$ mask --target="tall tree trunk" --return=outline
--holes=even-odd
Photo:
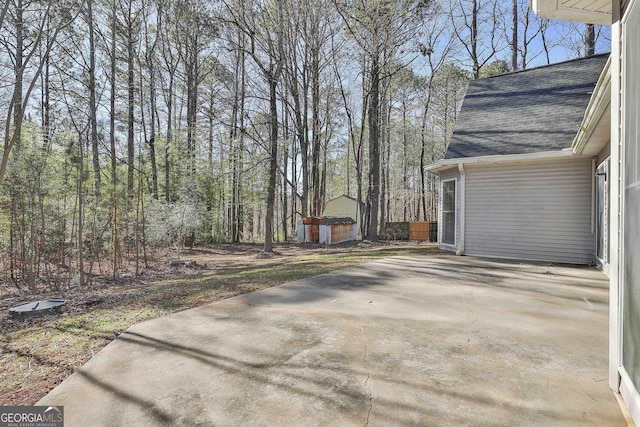
[[[196,131],[197,109],[198,87],[198,67],[197,38],[192,40],[190,38],[192,45],[187,47],[188,51],[186,67],[187,111],[187,144],[188,166],[187,174],[189,182],[188,186],[189,196],[191,200],[195,200],[196,194]]]
[[[297,135],[300,147],[302,175],[302,180],[301,213],[302,217],[306,217],[309,213],[308,200],[309,202],[309,163],[308,159],[309,151],[309,143],[305,125],[303,119],[300,102],[298,88],[292,90],[292,94],[294,101],[294,106],[296,122],[296,127]],[[292,85],[292,88],[298,84]]]
[[[158,178],[155,140],[156,138],[156,122],[158,117],[157,110],[157,98],[154,61],[153,56],[157,40],[157,36],[151,48],[151,52],[147,52],[147,56],[146,60],[149,73],[149,97],[151,118],[150,119],[150,130],[149,139],[147,142],[149,146],[149,153],[151,165],[152,179],[152,197],[157,200],[158,198]]]
[[[135,92],[134,81],[134,48],[132,14],[132,6],[130,1],[128,7],[127,25],[127,66],[128,102],[128,118],[127,122],[128,126],[127,143],[127,194],[130,200],[134,198],[134,172],[135,168],[134,159],[135,154],[134,139],[134,106],[135,101],[134,96]]]
[[[78,151],[79,159],[78,170],[77,187],[78,209],[77,249],[78,281],[79,286],[84,286],[84,267],[83,246],[84,206],[83,184],[84,180],[84,157],[82,135],[78,134]]]
[[[111,92],[110,101],[110,139],[112,186],[112,229],[113,251],[113,278],[115,279],[118,271],[119,247],[118,218],[117,170],[117,162],[115,142],[115,127],[116,111],[115,107],[116,91],[116,20],[117,16],[115,0],[112,4],[111,29],[110,64],[110,88]]]
[[[379,54],[374,54],[371,65],[371,84],[368,119],[369,129],[369,178],[368,223],[367,238],[372,241],[377,240],[378,236],[379,192],[380,194],[380,157],[379,134],[379,113],[380,81]]]
[[[278,122],[277,99],[277,85],[282,73],[284,57],[282,26],[283,28],[283,19],[282,0],[276,0],[277,16],[276,30],[278,39],[274,41],[278,50],[269,52],[270,58],[269,72],[262,66],[264,72],[269,84],[270,124],[270,152],[269,181],[267,193],[267,210],[265,220],[265,229],[264,252],[273,252],[273,234],[274,212],[277,172],[278,150]],[[274,42],[270,38],[269,45]],[[254,59],[258,60],[254,55]]]
[[[306,116],[303,116],[301,97],[298,78],[298,72],[297,67],[292,67],[288,69],[288,77],[289,91],[293,104],[293,109],[295,124],[296,137],[300,148],[302,176],[302,189],[300,213],[303,218],[308,216],[309,212],[308,202],[309,200],[309,163],[308,159],[309,151],[309,144],[306,123]],[[291,63],[295,64],[297,60],[295,49],[293,49]],[[303,86],[306,84],[303,81]]]
[[[549,44],[547,40],[546,33],[548,26],[548,22],[547,20],[543,20],[540,24],[541,29],[540,32],[541,40],[542,44],[545,54],[546,64],[549,65],[551,64],[550,55],[550,48]]]
[[[23,116],[23,104],[22,106],[23,92],[24,67],[23,63],[24,47],[24,33],[23,10],[23,4],[22,0],[17,0],[16,4],[15,31],[16,31],[15,64],[14,68],[15,80],[15,86],[13,100],[13,113],[14,111],[13,123],[16,133],[18,133],[16,141],[17,145],[21,139],[21,135],[17,132],[20,130]]]
[[[595,53],[595,28],[594,24],[585,24],[585,31],[584,40],[585,48],[584,53],[585,57],[593,56]]]
[[[210,88],[209,97],[209,102],[207,114],[208,133],[207,142],[207,174],[212,183],[215,178],[214,175],[214,131],[215,123],[214,125],[215,111],[215,99],[216,95],[212,84]],[[231,142],[228,155],[233,163],[233,144]],[[207,201],[208,210],[211,211],[213,201],[208,196]],[[222,147],[221,149],[221,158],[222,156]],[[222,165],[219,169],[222,170]]]
[[[276,185],[277,167],[278,130],[277,101],[277,81],[273,76],[269,79],[270,107],[270,154],[269,181],[267,192],[267,210],[265,220],[265,231],[264,252],[273,252],[273,229],[274,209]]]
[[[289,137],[289,130],[288,115],[286,107],[286,101],[282,100],[283,128],[283,167],[282,190],[282,225],[284,241],[288,241],[288,223],[287,219],[288,205],[288,186],[287,182],[288,178]],[[286,95],[284,97],[286,100]]]
[[[386,188],[381,193],[385,195],[381,197],[381,204],[385,203],[385,221],[389,222],[393,221],[391,210],[391,185],[390,172],[389,168],[391,155],[391,128],[390,126],[391,108],[389,108],[388,115],[386,119],[387,123],[386,132],[387,134],[385,139],[386,145],[382,147],[383,150],[386,146],[386,154],[382,156],[384,159],[381,163],[381,173],[384,177],[386,184]],[[384,223],[381,219],[381,227],[384,227]]]
[[[236,243],[240,242],[243,229],[242,172],[243,147],[244,135],[243,131],[244,123],[245,79],[245,64],[244,43],[244,37],[241,32],[238,32],[238,41],[240,48],[237,53],[235,67],[235,75],[240,77],[235,79],[234,94],[234,102],[232,114],[232,121],[230,135],[230,143],[232,147],[232,215],[231,219],[232,235],[232,242]]]
[[[477,0],[472,0],[472,8],[471,31],[471,54],[473,75],[473,79],[478,79],[480,75],[480,68],[479,59],[477,51],[478,35],[478,7]]]
[[[320,215],[321,211],[320,200],[321,196],[320,179],[320,152],[321,148],[320,123],[320,90],[319,67],[319,54],[314,46],[311,50],[311,59],[310,64],[311,70],[311,94],[312,116],[312,166],[313,192],[312,215]]]
[[[420,193],[423,216],[423,220],[427,221],[427,192],[425,180],[427,172],[426,169],[426,147],[427,139],[426,135],[427,129],[428,116],[431,94],[431,88],[432,78],[430,78],[428,88],[429,94],[423,108],[422,115],[420,133],[421,142],[420,157]],[[415,220],[420,220],[420,213],[418,208],[418,213]]]
[[[512,34],[511,57],[511,71],[514,71],[518,69],[518,0],[512,0]]]
[[[171,191],[171,184],[170,173],[171,169],[170,160],[170,151],[173,138],[173,110],[174,90],[176,67],[171,46],[171,38],[166,35],[170,32],[170,28],[165,28],[163,19],[164,15],[163,2],[158,2],[157,18],[158,28],[158,34],[163,35],[160,40],[161,44],[162,57],[168,76],[168,81],[167,88],[162,92],[167,110],[166,119],[166,138],[164,150],[164,182],[165,200],[170,203],[172,196]],[[162,76],[161,72],[158,76]]]
[[[291,181],[291,207],[290,226],[292,230],[297,230],[297,222],[298,212],[297,208],[298,196],[297,189],[298,185],[297,174],[298,174],[297,167],[297,158],[298,160],[297,146],[294,141],[291,150],[291,155],[289,158],[291,161],[292,166]]]
[[[42,125],[43,133],[44,151],[48,154],[51,148],[51,131],[50,114],[51,110],[50,97],[50,54],[41,59],[45,64],[43,72],[42,114]],[[38,191],[40,226],[41,233],[40,234],[38,255],[45,257],[44,267],[46,280],[48,281],[50,277],[48,260],[46,259],[48,254],[44,253],[47,246],[47,234],[45,230],[47,229],[47,218],[45,215],[45,195],[43,191]],[[42,190],[42,169],[38,175],[38,188]],[[47,25],[46,29],[47,37],[47,43],[50,30],[49,19],[47,19]],[[37,264],[40,265],[40,260]]]
[[[44,145],[48,151],[50,147],[51,137],[51,111],[50,96],[51,92],[50,83],[50,54],[43,57],[45,64],[43,74],[42,102],[42,122]],[[50,31],[49,23],[47,26],[47,35],[49,35]]]
[[[356,166],[357,205],[359,216],[361,238],[366,239],[368,228],[368,207],[364,209],[363,188],[364,160],[364,132],[365,124],[368,120],[367,113],[369,106],[369,95],[363,90],[363,95],[361,111],[360,130],[357,140],[357,146],[354,146],[354,159]],[[366,76],[365,72],[366,66],[366,60],[363,60],[362,67],[362,87],[366,87]],[[355,131],[352,129],[353,141],[356,145]],[[345,99],[345,106],[347,105]],[[343,97],[344,99],[344,90]]]
[[[389,165],[389,157],[386,148],[390,146],[389,130],[390,122],[390,118],[392,107],[390,89],[388,85],[386,86],[382,100],[384,111],[380,116],[380,139],[381,165]],[[379,207],[380,229],[384,231],[386,222],[388,222],[387,197],[387,192],[390,185],[388,181],[388,177],[382,166],[381,171],[381,186]]]
[[[173,141],[173,109],[174,73],[170,70],[168,90],[166,103],[167,107],[167,119],[166,140],[164,158],[165,163],[164,167],[165,179],[165,198],[167,202],[171,202],[171,190],[170,167],[170,148]]]
[[[156,160],[155,137],[155,126],[152,126],[150,134],[151,135],[148,141],[149,149],[149,153],[151,165],[152,173],[152,197],[157,200],[158,198],[158,185],[157,164]],[[152,120],[153,123],[153,117]]]
[[[95,35],[93,9],[93,0],[87,0],[87,18],[89,30],[89,105],[90,136],[91,142],[95,192],[96,201],[99,202],[101,198],[101,179],[98,142],[97,117],[96,82],[96,74]]]
[[[403,166],[403,174],[402,178],[403,182],[402,186],[403,214],[403,221],[407,222],[407,212],[409,209],[409,204],[407,198],[409,189],[408,152],[408,147],[409,143],[408,141],[407,118],[407,98],[403,93],[402,118],[403,158],[402,162]]]

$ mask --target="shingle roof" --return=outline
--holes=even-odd
[[[455,158],[528,153],[559,150],[570,147],[580,125],[593,90],[610,54],[603,54],[488,78],[471,81],[448,149],[445,158]]]
[[[314,217],[307,217],[303,219],[303,224],[312,224],[316,225],[321,224],[327,225],[344,224],[354,224],[357,222],[350,217],[343,217],[321,216]]]

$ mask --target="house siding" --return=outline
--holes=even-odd
[[[582,264],[592,264],[594,260],[594,235],[592,231],[592,168],[591,159],[568,159],[498,165],[466,166],[466,193],[465,254],[494,257]]]

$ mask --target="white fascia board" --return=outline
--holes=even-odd
[[[438,175],[448,169],[452,169],[457,167],[458,162],[452,162],[448,160],[451,160],[459,160],[457,159],[451,159],[447,160],[444,159],[429,165],[425,169],[426,171],[436,175]]]
[[[581,155],[589,143],[605,143],[608,141],[591,141],[591,137],[597,126],[611,102],[611,74],[610,70],[611,60],[610,56],[600,76],[590,100],[580,127],[578,132],[572,144],[572,149],[575,154]]]
[[[530,6],[536,15],[543,18],[580,22],[607,25],[612,25],[612,14],[607,12],[593,11],[580,8],[563,6],[561,0],[530,0]]]
[[[437,175],[445,170],[457,167],[461,164],[463,165],[484,164],[496,164],[510,162],[525,162],[535,160],[542,160],[564,158],[574,156],[573,150],[569,148],[558,151],[548,151],[522,154],[498,155],[460,158],[444,159],[427,167],[426,170]]]

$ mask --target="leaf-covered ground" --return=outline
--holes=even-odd
[[[0,405],[32,405],[126,329],[136,323],[237,295],[359,264],[373,259],[395,255],[432,255],[441,254],[434,244],[353,242],[327,248],[323,246],[286,244],[276,245],[274,254],[264,254],[259,245],[220,245],[183,252],[181,258],[187,261],[187,265],[179,268],[169,268],[170,255],[154,261],[136,277],[132,274],[127,274],[115,281],[104,277],[94,279],[90,286],[72,288],[41,295],[21,295],[8,285],[0,287],[0,311]],[[67,301],[66,311],[60,314],[16,319],[9,316],[8,309],[17,303],[45,298],[63,298]]]

